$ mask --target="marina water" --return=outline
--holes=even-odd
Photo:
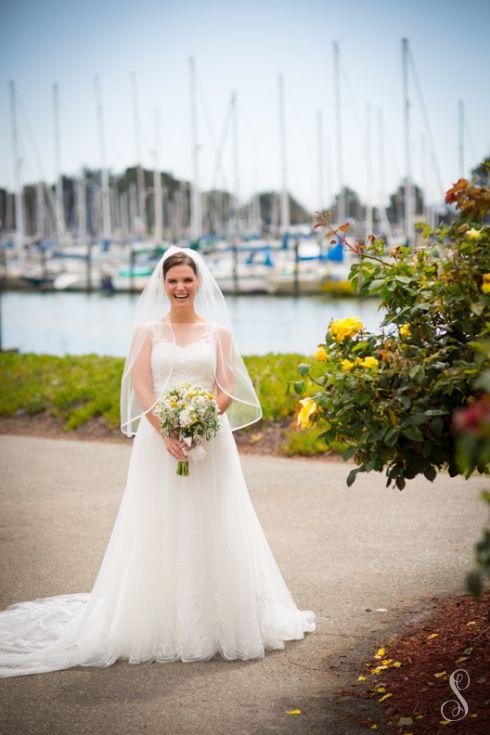
[[[108,296],[100,292],[31,292],[7,291],[2,294],[2,341],[4,349],[15,348],[20,351],[60,355],[93,353],[101,355],[126,356],[131,336],[131,326],[137,294],[119,293]],[[322,342],[330,319],[358,315],[368,330],[375,330],[384,315],[378,309],[380,302],[374,299],[334,298],[326,296],[271,296],[261,295],[228,295],[226,298],[240,349],[245,355],[290,352],[313,355],[318,343]]]

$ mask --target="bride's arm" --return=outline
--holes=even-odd
[[[160,429],[160,419],[149,409],[155,404],[156,400],[153,393],[153,389],[151,365],[151,351],[152,347],[150,334],[147,334],[137,357],[131,369],[131,376],[136,397],[140,406],[145,413],[146,417],[155,429],[161,436]]]
[[[233,402],[232,398],[218,387],[217,390],[216,402],[218,403],[219,411],[221,414],[225,412]]]
[[[131,370],[131,375],[135,393],[139,404],[144,412],[147,419],[158,433],[162,439],[168,452],[178,460],[182,460],[186,459],[182,443],[176,439],[163,436],[161,432],[161,423],[159,417],[150,409],[155,405],[156,401],[153,391],[153,382],[151,366],[151,354],[152,346],[150,334],[146,334],[143,344]]]
[[[235,382],[235,377],[232,368],[233,362],[232,358],[233,346],[231,336],[227,330],[220,328],[218,333],[217,342],[216,386],[216,400],[221,414],[224,413],[233,402],[233,397]]]

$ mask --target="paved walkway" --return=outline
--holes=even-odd
[[[347,721],[349,713],[335,708],[331,700],[333,689],[344,681],[355,681],[359,672],[353,663],[373,654],[373,643],[382,645],[412,614],[429,609],[430,597],[464,592],[464,577],[472,562],[472,549],[483,522],[483,505],[478,496],[486,480],[440,477],[432,484],[422,478],[409,482],[404,491],[385,487],[384,476],[374,473],[360,477],[351,489],[344,484],[349,465],[308,460],[243,455],[242,463],[254,505],[287,584],[299,607],[313,609],[318,615],[317,630],[302,641],[286,643],[286,651],[269,652],[264,660],[252,661],[129,665],[124,660],[107,669],[85,668],[0,680],[0,733],[7,735],[83,735],[140,735],[144,732],[153,735],[265,735],[270,733],[331,734],[364,732]],[[131,445],[0,435],[1,516],[0,529],[0,606],[44,596],[90,590],[108,541],[124,486]],[[302,716],[287,716],[285,709],[301,708]]]

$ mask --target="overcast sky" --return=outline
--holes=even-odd
[[[232,89],[238,93],[240,194],[243,201],[254,191],[280,188],[279,132],[277,74],[284,74],[287,149],[288,189],[311,210],[319,207],[316,110],[323,110],[325,193],[338,189],[336,142],[334,125],[333,40],[337,40],[341,50],[344,181],[365,197],[368,192],[366,131],[367,103],[371,106],[374,199],[380,188],[380,150],[384,159],[386,192],[392,191],[405,171],[402,98],[401,37],[408,37],[416,63],[444,188],[458,177],[457,102],[463,99],[466,113],[466,173],[490,151],[489,41],[490,3],[486,0],[414,0],[404,3],[391,0],[346,0],[339,2],[312,0],[173,0],[117,0],[0,0],[0,185],[14,186],[8,92],[8,80],[15,80],[19,101],[19,129],[24,182],[55,178],[51,88],[54,81],[59,84],[60,95],[62,171],[74,175],[82,165],[97,167],[100,162],[95,108],[94,73],[100,74],[107,142],[107,161],[112,171],[119,172],[137,161],[131,98],[130,72],[135,72],[138,81],[144,166],[151,167],[154,144],[154,108],[160,110],[160,166],[180,178],[190,178],[192,164],[190,127],[189,56],[196,58],[201,182],[203,189],[213,187],[216,156]],[[416,182],[423,184],[424,170],[431,201],[437,200],[440,190],[414,82],[411,77],[412,113],[412,162]],[[232,188],[232,153],[230,136],[223,151],[224,172],[218,184]],[[378,134],[378,109],[382,110],[384,133],[381,146]]]

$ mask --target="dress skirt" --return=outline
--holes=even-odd
[[[13,604],[0,614],[0,676],[7,677],[45,672],[77,666],[109,666],[121,658],[131,663],[208,661],[217,654],[226,660],[264,658],[266,650],[284,649],[284,641],[304,638],[304,634],[315,630],[315,613],[298,609],[278,568],[251,501],[233,435],[225,413],[221,418],[221,430],[206,445],[206,455],[200,462],[189,460],[189,476],[176,475],[177,460],[167,452],[162,438],[143,415],[133,442],[126,485],[105,554],[91,592],[56,596]]]

